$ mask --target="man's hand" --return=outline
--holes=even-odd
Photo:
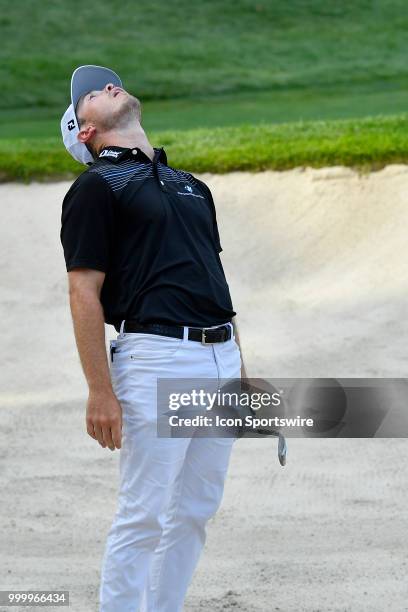
[[[107,445],[112,451],[121,448],[122,426],[122,410],[119,402],[113,392],[109,391],[98,392],[90,391],[87,404],[86,419],[87,431],[90,436],[98,441],[104,449]]]

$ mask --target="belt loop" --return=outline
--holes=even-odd
[[[233,324],[230,322],[227,323],[230,325],[231,329],[231,339],[235,339],[234,330]]]
[[[120,327],[119,334],[121,336],[125,335],[124,334],[124,330],[123,332],[125,321],[126,320],[122,320]]]
[[[186,343],[188,340],[189,327],[187,326],[183,326],[183,343]]]

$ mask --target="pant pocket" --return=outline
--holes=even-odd
[[[131,361],[166,359],[172,358],[176,355],[183,345],[183,339],[157,335],[153,334],[148,334],[137,333],[126,335],[117,341],[114,355],[114,359],[118,358],[120,360],[125,359]]]

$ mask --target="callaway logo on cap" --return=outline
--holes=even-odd
[[[77,139],[79,128],[77,117],[75,111],[78,101],[82,95],[94,90],[101,90],[105,87],[107,83],[112,83],[116,86],[122,87],[122,83],[120,77],[113,71],[105,67],[93,65],[85,65],[77,68],[73,73],[71,79],[71,103],[65,112],[61,120],[61,130],[64,144],[67,150],[75,160],[86,165],[93,163],[94,159],[86,146]]]

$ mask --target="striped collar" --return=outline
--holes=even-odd
[[[153,161],[138,147],[128,148],[117,146],[107,146],[102,149],[98,157],[98,160],[105,159],[113,163],[117,163],[125,159],[133,159],[146,163]],[[167,166],[167,156],[163,147],[157,148],[158,147],[153,147],[155,154],[154,161],[156,162],[160,161]]]

